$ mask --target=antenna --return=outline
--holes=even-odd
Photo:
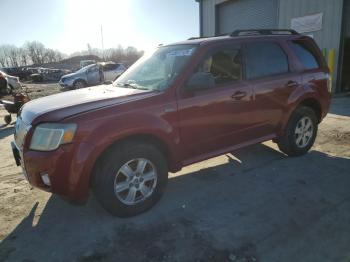
[[[103,28],[101,23],[101,37],[102,51],[102,58],[104,62],[105,60],[104,53],[104,49],[103,34]]]

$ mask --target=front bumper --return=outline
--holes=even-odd
[[[87,199],[89,192],[89,188],[90,174],[94,164],[89,159],[90,155],[94,148],[92,145],[85,143],[81,143],[77,145],[71,144],[63,145],[55,151],[46,152],[34,151],[28,150],[30,151],[22,152],[13,141],[11,144],[13,155],[17,165],[22,167],[24,175],[31,185],[42,190],[60,195],[66,199],[77,202],[83,202]],[[44,176],[49,179],[50,183],[45,183],[45,179]]]
[[[68,80],[63,81],[61,80],[57,83],[63,88],[67,88],[71,89],[73,87],[73,83],[75,82]]]

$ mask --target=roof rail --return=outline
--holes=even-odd
[[[300,34],[296,31],[291,29],[248,29],[246,30],[237,30],[233,31],[230,35],[232,37],[239,36],[244,35],[242,36],[257,35],[296,35]]]
[[[218,37],[227,36],[231,34],[219,34],[221,35],[207,36],[192,37],[191,37],[186,40],[193,40],[198,39],[209,38]]]

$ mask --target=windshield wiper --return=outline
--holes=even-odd
[[[142,90],[150,90],[147,88],[143,87],[136,84],[126,83],[117,83],[116,85],[118,86],[130,88]]]

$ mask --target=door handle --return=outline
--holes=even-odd
[[[231,98],[236,100],[240,100],[246,96],[247,94],[246,92],[242,91],[238,91],[234,93],[231,97]]]
[[[299,84],[295,81],[289,80],[291,81],[289,81],[284,85],[287,87],[291,87],[289,88],[294,87],[295,87]]]

